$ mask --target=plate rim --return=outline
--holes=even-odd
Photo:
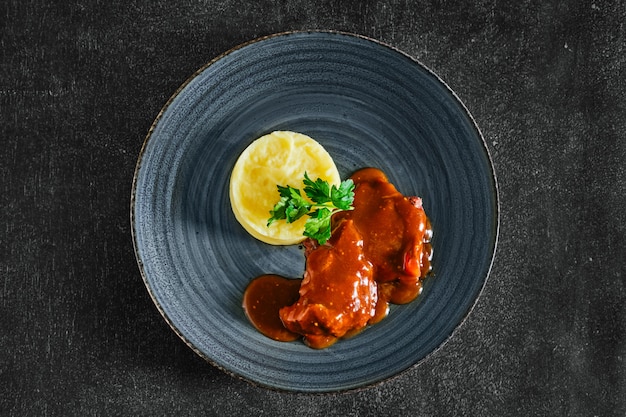
[[[161,316],[178,337],[194,352],[207,363],[228,375],[257,387],[269,389],[273,391],[319,395],[334,393],[366,390],[398,378],[427,361],[433,355],[445,346],[463,326],[478,303],[491,275],[496,256],[500,236],[501,206],[498,181],[492,156],[484,136],[474,117],[458,95],[441,77],[415,57],[388,43],[369,36],[347,31],[317,29],[313,30],[298,30],[278,32],[254,38],[238,44],[219,54],[201,66],[185,79],[181,85],[173,92],[162,106],[148,129],[137,157],[132,180],[130,202],[130,221],[133,249],[142,280],[153,303]],[[196,347],[177,327],[166,313],[150,285],[139,249],[135,213],[138,180],[147,147],[157,126],[171,105],[193,80],[215,63],[237,51],[253,44],[276,38],[294,35],[319,35],[325,34],[350,37],[374,43],[400,54],[418,66],[432,77],[451,94],[455,101],[467,118],[480,139],[481,147],[488,163],[491,194],[493,201],[492,239],[488,264],[480,288],[469,307],[450,333],[434,348],[418,360],[392,375],[357,386],[319,390],[306,390],[295,387],[278,387],[248,378],[223,366]]]

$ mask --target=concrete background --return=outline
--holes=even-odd
[[[162,1],[63,1],[4,0],[0,2],[0,416],[104,415],[431,416],[611,416],[626,415],[626,272],[625,268],[626,194],[626,3],[618,1],[355,1]],[[414,56],[441,76],[466,104],[483,132],[494,161],[501,197],[501,235],[492,273],[474,311],[452,339],[425,362],[387,383],[357,392],[314,396],[275,392],[251,386],[204,363],[170,330],[150,300],[136,265],[130,235],[129,212],[131,182],[137,156],[150,125],[169,96],[200,66],[237,44],[276,32],[305,29],[335,29],[375,37]]]

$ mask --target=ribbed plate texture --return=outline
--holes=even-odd
[[[379,42],[348,34],[328,32],[306,32],[275,35],[240,46],[209,63],[180,88],[159,114],[148,136],[138,162],[133,185],[131,216],[135,248],[142,275],[156,306],[176,333],[195,351],[217,367],[259,385],[284,390],[322,392],[352,389],[383,381],[416,364],[442,345],[470,312],[488,276],[496,244],[498,228],[498,206],[496,184],[492,165],[481,134],[463,104],[437,76],[411,57]],[[421,298],[409,305],[394,306],[388,318],[351,339],[344,340],[325,350],[312,350],[300,342],[282,343],[265,338],[249,324],[241,307],[242,295],[251,278],[269,272],[300,278],[305,265],[301,248],[268,246],[245,233],[232,214],[228,194],[230,172],[239,154],[255,139],[274,130],[290,130],[307,134],[320,142],[334,158],[343,179],[361,167],[380,167],[403,194],[421,196],[434,229],[434,276],[427,279]]]

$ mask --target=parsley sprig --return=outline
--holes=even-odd
[[[310,179],[305,171],[303,182],[304,186],[303,190],[308,199],[303,196],[300,190],[288,185],[284,186],[278,185],[277,188],[281,198],[270,211],[271,216],[267,223],[268,228],[275,220],[285,220],[290,224],[306,214],[309,216],[305,224],[304,236],[316,239],[320,244],[324,244],[331,237],[331,216],[338,211],[351,210],[354,197],[354,182],[350,179],[343,181],[338,187],[334,185],[330,186],[327,182],[319,178],[314,181]]]

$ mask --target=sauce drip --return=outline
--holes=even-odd
[[[243,302],[243,309],[250,322],[256,327],[259,332],[275,340],[282,341],[292,341],[300,338],[300,334],[294,333],[286,329],[283,325],[279,316],[279,310],[283,307],[295,303],[299,297],[299,291],[302,279],[289,279],[278,275],[270,274],[266,274],[258,277],[249,283],[244,293]]]
[[[379,169],[366,168],[358,171],[351,177],[355,184],[354,210],[339,212],[332,217],[333,232],[330,241],[320,246],[313,240],[305,241],[306,268],[303,280],[289,279],[275,275],[263,275],[252,280],[244,294],[243,307],[250,321],[264,335],[280,341],[292,341],[302,336],[306,344],[314,348],[330,347],[337,339],[353,336],[369,324],[377,323],[387,316],[390,304],[405,304],[414,300],[421,292],[423,279],[431,270],[432,248],[430,242],[432,235],[430,223],[423,209],[421,198],[402,196]]]

